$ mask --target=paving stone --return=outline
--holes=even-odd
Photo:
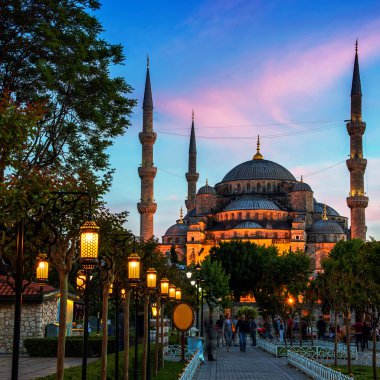
[[[256,380],[304,380],[309,378],[295,369],[287,365],[287,360],[283,358],[276,358],[256,347],[247,346],[246,352],[240,352],[239,347],[232,347],[230,353],[223,348],[219,347],[215,355],[216,361],[212,362],[206,361],[200,368],[193,380],[228,380],[226,379],[237,380],[249,379]]]

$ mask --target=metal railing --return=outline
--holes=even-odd
[[[201,363],[201,361],[199,357],[198,351],[196,351],[190,360],[184,368],[183,372],[179,375],[178,380],[192,380]]]
[[[294,352],[288,351],[287,355],[288,363],[297,368],[301,371],[309,376],[314,379],[323,380],[351,380],[354,378],[336,371],[321,364],[302,355],[298,354]]]

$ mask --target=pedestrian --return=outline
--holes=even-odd
[[[319,316],[319,320],[317,322],[318,340],[319,340],[323,339],[321,340],[325,341],[326,330],[327,326],[325,320],[324,322],[323,316]]]
[[[279,331],[279,336],[280,342],[283,342],[284,340],[284,324],[282,319],[280,320]]]
[[[216,321],[215,328],[217,335],[217,347],[219,347],[220,343],[223,347],[224,346],[223,331],[223,324],[224,320],[223,315],[220,315],[219,319]]]
[[[237,320],[236,329],[237,333],[238,331],[239,337],[239,343],[241,353],[246,351],[246,336],[250,331],[250,324],[248,320],[246,320],[244,313],[238,321]]]
[[[232,330],[233,322],[229,314],[227,314],[223,322],[223,334],[225,339],[226,349],[229,352],[231,348],[232,342]]]
[[[234,346],[238,346],[238,344],[236,342],[238,334],[236,328],[236,326],[238,321],[238,317],[236,314],[233,320],[233,324],[232,331],[233,333],[232,338],[233,344]]]
[[[278,341],[279,339],[279,331],[281,320],[278,318],[274,325],[275,331],[276,340]]]
[[[368,343],[369,343],[370,336],[371,330],[370,326],[364,321],[363,323],[362,330],[362,342],[363,350],[365,349],[369,349]]]
[[[358,352],[360,348],[362,352],[363,350],[363,323],[358,319],[359,320],[352,325],[352,326],[354,330],[355,340],[357,350]]]
[[[251,342],[251,346],[256,346],[257,342],[256,341],[257,325],[254,318],[252,318],[250,322],[250,330]]]

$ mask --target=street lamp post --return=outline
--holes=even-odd
[[[98,250],[99,232],[99,228],[91,218],[83,224],[80,229],[80,247],[81,251],[80,262],[84,270],[85,278],[85,287],[84,291],[85,301],[84,330],[83,348],[82,367],[82,380],[86,380],[87,372],[87,360],[88,338],[89,307],[90,287],[90,275],[92,271],[98,263]]]
[[[151,268],[147,270],[147,289],[149,298],[148,307],[148,329],[147,334],[148,332],[147,363],[147,380],[151,380],[151,345],[150,341],[151,339],[150,334],[150,330],[151,308],[150,306],[151,302],[151,298],[153,298],[155,291],[156,293],[157,285],[157,272],[155,269]]]
[[[134,380],[138,380],[138,356],[137,358],[138,352],[138,289],[140,281],[140,268],[141,264],[140,261],[140,257],[136,253],[132,253],[128,258],[128,278],[130,285],[134,291],[135,303],[135,346],[134,369]]]
[[[200,336],[203,337],[204,335],[204,315],[203,292],[203,287],[199,287],[199,289],[201,293],[201,323]]]

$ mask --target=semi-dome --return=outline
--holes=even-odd
[[[263,228],[260,224],[253,221],[245,221],[238,224],[233,228],[236,229],[263,229]]]
[[[245,210],[281,210],[275,203],[270,200],[264,198],[258,197],[244,197],[235,200],[228,204],[224,209],[224,211]]]
[[[235,167],[226,174],[222,181],[223,182],[241,180],[258,180],[262,179],[269,180],[281,180],[296,181],[295,177],[284,167],[274,162],[268,160],[260,159],[254,159],[240,164]]]
[[[310,228],[309,233],[322,234],[344,234],[344,232],[341,226],[336,222],[332,220],[318,220],[312,224]]]
[[[187,235],[188,227],[186,224],[182,223],[177,223],[168,228],[168,229],[165,234],[165,236],[183,236]]]
[[[323,214],[324,205],[322,203],[318,203],[314,198],[314,212]],[[340,214],[330,206],[326,205],[326,214],[329,216],[340,216]]]
[[[204,186],[203,186],[198,190],[197,195],[202,195],[206,194],[215,195],[217,194],[215,189],[213,188],[215,187],[210,186],[207,184]]]
[[[311,187],[307,184],[303,182],[298,182],[294,184],[291,191],[293,192],[298,191],[312,191]]]

